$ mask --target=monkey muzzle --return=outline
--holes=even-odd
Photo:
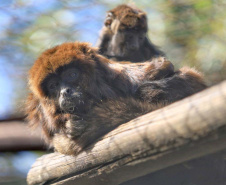
[[[59,100],[59,104],[61,109],[66,112],[70,113],[74,112],[79,111],[79,108],[80,110],[82,105],[83,107],[84,103],[83,96],[81,92],[77,91],[76,91],[73,89],[67,88],[65,88],[61,90]]]

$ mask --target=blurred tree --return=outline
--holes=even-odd
[[[170,41],[170,45],[174,45],[172,51],[166,52],[171,54],[172,61],[179,59],[178,64],[180,61],[181,65],[179,66],[186,64],[192,66],[196,66],[207,74],[210,80],[212,81],[211,84],[218,82],[226,78],[226,73],[225,75],[226,67],[225,69],[226,56],[224,51],[226,48],[226,39],[225,30],[226,26],[225,21],[226,14],[225,9],[226,5],[225,1],[221,0],[217,1],[207,0],[195,0],[197,1],[189,0],[176,1],[174,0],[167,0],[162,3],[163,7],[165,7],[165,15],[166,33],[167,37]],[[172,52],[176,47],[177,53]]]

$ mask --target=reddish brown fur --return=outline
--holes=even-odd
[[[151,62],[133,64],[129,63],[120,64],[109,60],[98,54],[95,48],[90,47],[89,44],[76,42],[77,43],[66,43],[47,50],[36,60],[29,72],[29,85],[31,92],[27,100],[27,118],[31,127],[41,126],[45,140],[51,144],[53,136],[57,133],[65,132],[65,123],[71,119],[71,114],[61,113],[55,105],[55,101],[46,97],[41,85],[43,81],[50,73],[54,73],[59,67],[64,66],[72,62],[78,63],[84,67],[87,77],[82,82],[85,88],[89,87],[90,90],[96,97],[105,96],[105,98],[114,98],[127,96],[131,96],[135,91],[137,86],[145,80],[149,80],[160,79],[173,73],[173,67],[171,63],[163,58],[162,57],[155,61]]]
[[[188,96],[205,88],[202,76],[195,70],[187,68],[182,68],[179,72],[174,72],[173,65],[163,57],[160,57],[148,62],[142,63],[118,63],[107,59],[97,53],[96,49],[91,47],[85,43],[65,43],[45,51],[35,62],[29,73],[29,84],[31,92],[27,100],[27,118],[31,127],[41,127],[45,140],[50,146],[52,145],[60,152],[66,154],[75,154],[81,151],[85,147],[115,127],[138,116],[154,110],[167,104],[178,100]],[[62,112],[57,105],[56,100],[46,96],[42,88],[42,83],[50,73],[55,73],[59,67],[64,66],[70,63],[76,63],[83,67],[81,71],[84,77],[80,83],[82,88],[86,91],[90,92],[98,101],[93,103],[91,98],[87,100],[91,102],[90,109],[87,114],[81,116]],[[87,128],[83,133],[79,132],[81,124]],[[152,102],[161,102],[158,105]]]
[[[125,4],[121,4],[123,5],[120,5],[113,9],[107,12],[113,13],[115,13],[113,14],[117,17],[116,18],[120,19],[126,14],[132,13],[133,14],[137,14],[142,12],[143,13],[141,10],[135,7],[133,7],[133,8]]]
[[[135,7],[133,7],[123,4],[124,5],[120,5],[113,9],[107,12],[109,16],[109,13],[113,15],[113,18],[119,20],[120,24],[119,26],[119,30],[123,30],[127,28],[134,28],[141,29],[147,31],[148,29],[147,22],[147,18],[145,13],[141,10]],[[111,21],[110,22],[108,18],[105,23],[105,25],[109,25],[111,24],[113,20]]]
[[[41,82],[42,82],[49,73],[54,73],[56,69],[67,64],[68,64],[75,58],[78,60],[83,60],[85,64],[85,61],[90,61],[88,65],[93,65],[92,60],[93,55],[97,53],[95,48],[90,48],[88,43],[70,44],[66,43],[59,46],[49,49],[42,53],[42,55],[37,59],[32,67],[29,72],[29,84],[31,89],[36,96],[41,97],[43,96],[43,93],[40,87]],[[90,59],[88,60],[85,59]]]

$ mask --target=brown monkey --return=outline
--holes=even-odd
[[[58,151],[65,154],[76,154],[93,141],[118,125],[130,120],[138,116],[154,110],[164,105],[144,103],[139,100],[135,100],[133,97],[139,85],[146,81],[157,80],[174,74],[173,65],[162,57],[157,58],[150,62],[140,63],[125,63],[123,64],[111,61],[97,53],[96,49],[91,47],[87,43],[66,43],[47,50],[37,59],[29,73],[29,85],[31,92],[27,100],[27,116],[30,126],[41,126],[45,140]]]
[[[108,11],[104,26],[101,31],[97,45],[99,49],[100,54],[118,61],[122,61],[127,60],[131,62],[137,62],[146,61],[154,57],[162,55],[163,57],[164,53],[157,48],[149,39],[147,35],[148,27],[146,14],[142,11],[140,9],[123,4],[118,6],[112,10]]]
[[[130,63],[119,63],[109,60],[98,54],[96,50],[85,43],[66,43],[47,50],[35,62],[29,73],[29,85],[31,92],[27,100],[27,118],[30,125],[35,127],[40,126],[43,132],[44,137],[48,144],[52,145],[56,150],[64,154],[76,154],[100,137],[117,126],[130,120],[146,113],[157,109],[176,100],[178,95],[183,91],[184,87],[181,83],[175,87],[174,96],[168,100],[168,96],[159,96],[155,91],[149,84],[146,88],[145,84],[152,83],[164,83],[161,87],[163,92],[169,90],[165,88],[164,79],[172,78],[174,73],[172,64],[162,57],[157,58],[150,62],[132,64]],[[192,87],[185,87],[191,90],[183,94],[183,98],[196,91],[194,84],[203,84],[202,79],[197,82],[195,77],[193,84],[186,83]],[[184,72],[185,80],[192,78],[192,74]],[[152,103],[151,98],[156,100],[157,103]],[[143,102],[146,99],[151,102]],[[183,81],[183,77],[178,80]],[[146,93],[149,95],[145,98]],[[154,97],[157,95],[158,100]],[[173,82],[177,81],[173,78]]]

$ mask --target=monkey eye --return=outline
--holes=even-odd
[[[69,81],[73,81],[77,79],[79,75],[79,71],[78,70],[74,68],[72,68],[65,70],[62,74],[62,78],[65,80],[71,82]]]
[[[75,72],[71,72],[69,73],[68,74],[68,78],[72,79],[77,78],[78,74]]]
[[[70,77],[75,78],[73,77],[77,77],[77,73],[73,73],[75,72],[71,73],[70,72]]]
[[[50,90],[53,90],[57,88],[58,84],[57,82],[53,81],[51,82],[50,82],[48,86]]]
[[[73,71],[71,70],[69,71],[65,74],[63,78],[67,81],[73,81],[77,79],[78,78],[78,74],[77,71]]]

